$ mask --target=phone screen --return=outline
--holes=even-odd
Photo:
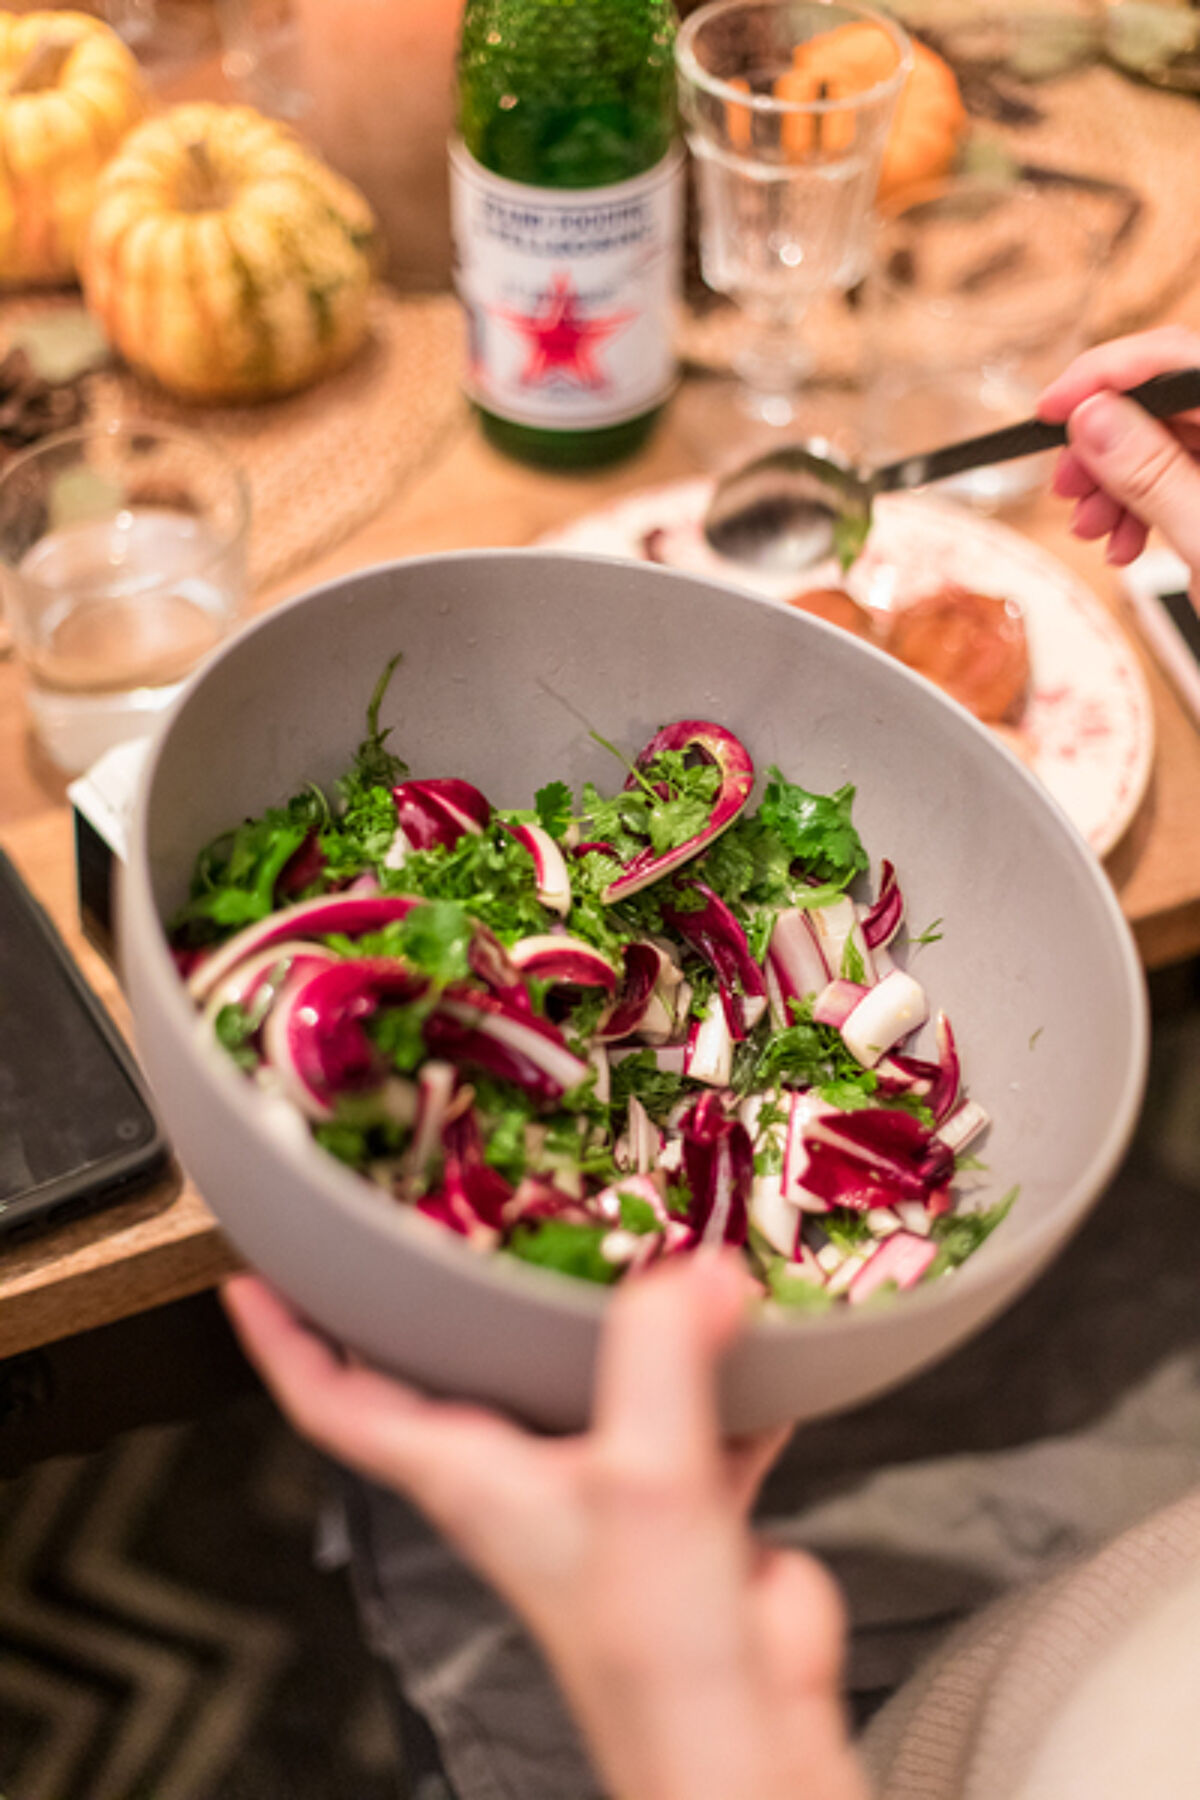
[[[1161,602],[1194,657],[1200,664],[1200,616],[1186,592],[1169,592],[1160,595]]]
[[[157,1167],[166,1155],[157,1124],[141,1092],[127,1052],[69,954],[7,860],[0,858],[0,1230],[73,1200],[95,1197]]]

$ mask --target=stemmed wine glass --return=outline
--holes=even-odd
[[[707,285],[730,298],[741,314],[741,333],[732,357],[743,417],[785,428],[802,416],[804,382],[812,366],[801,329],[806,313],[823,294],[853,286],[866,271],[871,212],[887,133],[913,58],[909,41],[895,21],[850,0],[713,0],[689,16],[679,31],[676,54],[684,128],[697,170],[701,269]]]

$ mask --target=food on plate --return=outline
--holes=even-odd
[[[887,648],[903,662],[931,679],[986,723],[1016,723],[1024,708],[1029,691],[1030,665],[1027,636],[1021,611],[1014,602],[949,583],[937,591],[904,607],[895,614],[887,638]]]
[[[114,30],[82,12],[49,11],[0,12],[0,283],[7,285],[58,284],[75,279],[77,247],[92,206],[98,174],[120,141],[146,111],[147,97],[136,59]]]
[[[788,603],[791,607],[833,623],[870,642],[880,642],[880,628],[873,613],[851,597],[845,590],[837,588],[820,588],[806,591],[790,599]]]
[[[333,800],[312,785],[200,851],[188,899],[170,926],[178,963],[204,1027],[263,1092],[267,1119],[302,1132],[392,1196],[474,1245],[601,1283],[702,1245],[734,1244],[769,1299],[817,1309],[936,1279],[972,1252],[1007,1209],[967,1210],[955,1190],[960,1163],[989,1120],[964,1090],[951,1023],[937,1015],[933,1058],[913,1053],[930,1006],[921,984],[890,952],[904,921],[898,873],[883,861],[870,902],[850,897],[869,861],[852,819],[853,787],[816,795],[771,767],[756,806],[754,765],[744,744],[719,723],[681,719],[655,732],[611,794],[550,779],[527,809],[502,811],[460,777],[412,778],[377,723],[386,675],[368,709],[368,731]]]
[[[367,306],[375,267],[376,229],[373,214],[359,190],[328,167],[287,128],[247,107],[200,102],[176,106],[133,131],[103,173],[80,259],[86,301],[125,360],[175,394],[200,401],[244,401],[292,392],[343,365],[367,335]]]
[[[983,721],[997,727],[1017,725],[1024,710],[1030,686],[1029,649],[1022,611],[1014,601],[979,593],[949,581],[939,589],[891,611],[865,607],[842,589],[823,588],[806,591],[788,600],[790,606],[828,620],[881,647],[934,682]]]

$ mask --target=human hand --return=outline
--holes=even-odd
[[[1179,327],[1167,327],[1102,343],[1079,357],[1040,396],[1037,415],[1050,422],[1068,421],[1069,442],[1056,467],[1052,491],[1076,502],[1071,527],[1083,539],[1108,538],[1107,561],[1119,566],[1133,561],[1144,549],[1150,527],[1157,528],[1193,570],[1192,598],[1200,603],[1200,410],[1166,422],[1154,421],[1137,403],[1123,397],[1123,391],[1158,373],[1200,364],[1200,337]]]
[[[235,1277],[225,1288],[225,1303],[246,1351],[297,1428],[337,1459],[411,1498],[524,1618],[541,1641],[614,1796],[639,1800],[865,1800],[866,1786],[847,1738],[839,1696],[845,1621],[832,1578],[811,1558],[755,1543],[745,1521],[751,1497],[786,1433],[721,1446],[715,1407],[715,1366],[742,1319],[746,1287],[735,1261],[697,1256],[680,1260],[623,1285],[612,1298],[599,1356],[593,1427],[580,1437],[542,1438],[475,1406],[430,1401],[378,1372],[343,1360],[256,1277]]]

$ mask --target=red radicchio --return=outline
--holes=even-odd
[[[754,1153],[749,1135],[741,1122],[727,1114],[719,1096],[714,1093],[703,1095],[685,1115],[680,1128],[684,1143],[684,1166],[691,1197],[688,1221],[700,1243],[742,1245],[746,1240],[748,1203],[754,1176]]]
[[[703,907],[687,911],[664,904],[662,911],[664,920],[712,966],[717,976],[721,1001],[731,1035],[737,1040],[745,1038],[748,1020],[744,1001],[750,999],[755,1019],[761,1015],[768,991],[764,973],[752,957],[744,930],[730,908],[705,884],[690,881],[678,884],[682,891],[703,897]]]
[[[253,952],[291,937],[314,938],[337,933],[355,937],[380,929],[392,921],[403,918],[422,901],[410,896],[389,896],[378,894],[335,894],[304,901],[278,911],[237,933],[195,967],[188,979],[188,991],[194,1002],[202,1003],[228,972]]]
[[[457,778],[437,778],[426,780],[406,780],[393,789],[398,826],[411,849],[424,850],[436,847],[452,848],[465,833],[481,834],[491,820],[491,806],[484,796],[470,784]]]
[[[889,944],[898,932],[904,917],[904,902],[893,863],[885,859],[881,862],[879,891],[874,902],[861,920],[863,935],[869,949],[873,950]]]
[[[934,1193],[953,1175],[954,1157],[912,1114],[890,1108],[867,1108],[849,1113],[825,1114],[808,1122],[803,1135],[808,1158],[803,1185],[829,1204],[864,1211],[876,1206],[888,1207],[902,1199],[930,1204]]]
[[[625,899],[696,857],[729,826],[748,803],[754,784],[754,765],[742,742],[718,724],[699,720],[683,720],[663,727],[647,744],[635,762],[640,772],[666,751],[698,752],[717,766],[722,780],[705,827],[682,845],[660,853],[648,847],[636,854],[601,896],[609,904]],[[625,785],[628,790],[637,784],[637,776],[631,775]]]

